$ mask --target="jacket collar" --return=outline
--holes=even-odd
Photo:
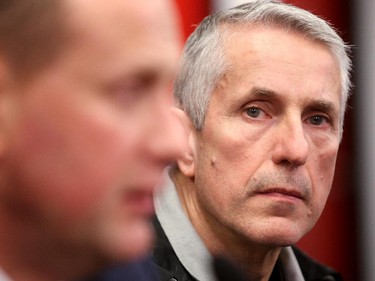
[[[154,198],[155,209],[157,217],[179,260],[192,276],[201,281],[212,281],[216,280],[212,267],[213,258],[195,230],[189,219],[184,212],[173,182],[168,175],[168,170],[165,171],[165,184],[161,190]],[[305,281],[301,269],[291,247],[285,247],[280,254],[279,261],[286,281]]]

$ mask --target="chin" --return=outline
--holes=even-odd
[[[284,247],[293,245],[297,243],[302,237],[303,236],[292,236],[284,235],[281,235],[273,237],[273,239],[270,239],[270,244],[275,246],[278,247]]]
[[[266,227],[264,225],[258,229],[259,230],[248,234],[249,238],[257,243],[265,245],[269,245],[273,247],[283,247],[293,245],[295,244],[308,232],[301,228],[301,225],[287,224],[284,223],[282,224],[273,223],[273,224]]]
[[[258,237],[252,237],[251,240],[256,243],[260,245],[262,245],[270,247],[284,247],[293,245],[297,243],[301,238],[301,236],[284,234],[285,233],[278,233],[270,234],[272,233],[267,233],[267,234],[256,236]]]
[[[144,223],[136,226],[122,227],[121,231],[117,231],[111,235],[111,239],[108,239],[106,249],[104,249],[112,262],[123,262],[132,261],[140,258],[148,254],[150,251],[154,241],[154,233],[149,223]]]

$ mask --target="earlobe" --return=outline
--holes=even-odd
[[[178,108],[174,107],[173,111],[176,115],[180,121],[184,130],[184,136],[187,141],[187,145],[185,146],[185,150],[182,154],[177,160],[178,167],[183,174],[188,177],[194,177],[195,173],[195,149],[196,144],[195,140],[194,127],[188,115],[182,110]]]
[[[183,156],[178,159],[177,158],[177,163],[181,172],[187,177],[194,177],[195,173],[195,141],[193,131],[191,131],[188,136],[188,145],[187,150],[183,155]]]

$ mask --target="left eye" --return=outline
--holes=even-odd
[[[314,116],[313,116],[309,118],[311,123],[311,124],[315,125],[319,126],[317,125],[322,125],[324,123],[328,122],[326,117],[320,115],[316,115]]]
[[[246,110],[246,114],[251,117],[254,118],[260,117],[259,116],[262,112],[262,110],[256,107],[250,107],[252,108],[247,108]]]

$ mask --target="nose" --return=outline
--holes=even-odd
[[[309,144],[306,138],[302,122],[299,118],[295,118],[295,120],[286,120],[280,124],[277,133],[277,135],[274,139],[274,146],[272,157],[273,162],[277,164],[287,165],[295,167],[303,165],[306,163],[309,152]]]

